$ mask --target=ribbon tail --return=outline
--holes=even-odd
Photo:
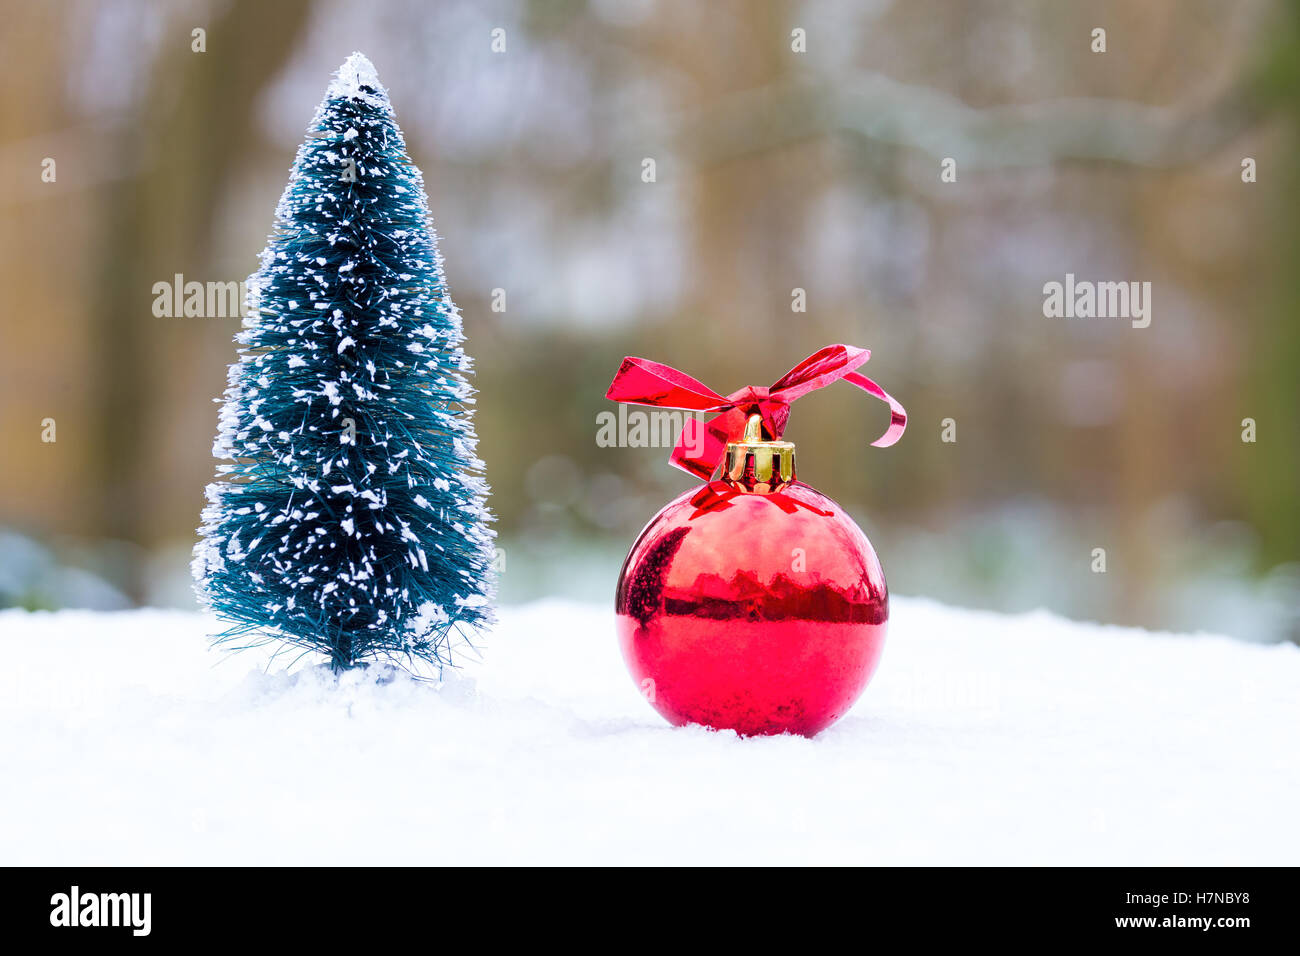
[[[907,415],[902,405],[872,380],[856,372],[851,372],[843,376],[843,380],[858,387],[889,405],[891,412],[891,422],[882,436],[870,444],[875,447],[888,447],[894,444],[901,438],[907,424]]]
[[[743,415],[733,408],[706,421],[693,417],[688,417],[670,457],[671,464],[680,469],[705,481],[709,480],[724,456],[726,443],[732,437],[738,419],[743,423]]]

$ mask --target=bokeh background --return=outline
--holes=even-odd
[[[1300,12],[1293,2],[1195,0],[1072,3],[605,0],[446,2],[387,0],[5,3],[0,38],[0,263],[4,334],[0,344],[0,607],[192,605],[187,565],[211,460],[217,406],[239,319],[155,317],[154,282],[243,280],[255,267],[295,150],[334,69],[356,48],[376,63],[427,183],[452,291],[464,314],[480,392],[477,420],[504,552],[506,601],[559,593],[610,601],[619,563],[643,522],[691,481],[666,464],[666,448],[598,448],[596,415],[621,356],[635,353],[677,366],[723,392],[772,381],[808,353],[835,341],[871,347],[870,374],[908,406],[912,426],[894,449],[868,448],[888,418],[884,407],[841,385],[800,400],[786,434],[799,444],[800,476],[847,506],[878,546],[894,591],[1004,611],[1046,607],[1074,617],[1181,630],[1209,629],[1252,640],[1300,640],[1300,270],[1300,143]],[[1152,324],[1044,318],[1043,284],[1064,277],[1152,282]],[[956,159],[957,182],[939,181],[945,157]],[[1257,161],[1257,183],[1242,182],[1243,158]],[[940,441],[943,419],[956,420],[957,442]],[[805,289],[807,312],[792,312],[792,289]],[[1095,27],[1106,29],[1106,53],[1091,52]],[[1257,441],[1242,442],[1242,419],[1256,420]],[[1097,547],[1107,549],[1107,573],[1091,570]],[[644,158],[656,159],[656,182],[641,181]],[[56,160],[57,181],[41,181],[44,158]],[[41,441],[44,419],[56,419],[56,442]],[[206,52],[192,52],[193,29],[206,30]],[[504,30],[506,52],[492,52],[492,30]],[[793,30],[806,31],[806,53],[792,50]]]

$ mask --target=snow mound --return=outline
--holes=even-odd
[[[0,612],[0,760],[7,782],[0,800],[0,861],[10,865],[587,863],[1092,864],[1292,864],[1300,862],[1300,824],[1291,807],[1300,782],[1295,734],[1300,722],[1300,647],[1250,645],[1214,636],[1174,636],[1068,622],[1044,613],[1007,617],[896,597],[884,661],[870,688],[849,716],[813,740],[791,737],[747,739],[697,728],[670,729],[643,701],[621,664],[609,609],[556,601],[505,609],[482,654],[437,688],[386,669],[335,675],[259,651],[224,656],[206,647],[215,622],[201,614],[153,611],[105,614]]]

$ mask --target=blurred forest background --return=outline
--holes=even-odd
[[[1007,611],[1044,606],[1071,616],[1174,629],[1206,628],[1253,640],[1300,640],[1300,270],[1300,142],[1300,7],[1270,0],[1121,2],[666,0],[51,2],[4,2],[0,47],[8,72],[0,102],[0,280],[5,291],[0,371],[0,607],[192,605],[187,565],[211,460],[217,406],[239,318],[156,318],[155,282],[243,280],[256,267],[291,161],[333,71],[356,48],[375,62],[426,181],[449,277],[477,364],[478,426],[505,555],[504,600],[563,593],[610,601],[620,561],[644,521],[691,482],[666,464],[666,448],[598,448],[596,417],[621,356],[636,353],[679,367],[722,392],[772,381],[819,346],[842,341],[874,350],[866,372],[906,404],[912,424],[898,447],[869,449],[888,412],[850,387],[834,386],[796,404],[787,435],[800,445],[800,477],[845,504],[877,545],[894,592]],[[1043,285],[1065,278],[1152,282],[1153,323],[1043,317]],[[1106,548],[1107,573],[1093,573],[1093,548]],[[1243,158],[1256,160],[1258,182],[1242,182]],[[956,420],[957,442],[940,441],[943,419]],[[946,157],[956,159],[957,182],[939,180]],[[806,290],[807,312],[792,312],[792,289]],[[1257,442],[1242,442],[1242,419],[1257,422]],[[656,182],[642,182],[643,158],[656,159]],[[1091,51],[1096,27],[1106,29],[1106,53]],[[205,29],[205,53],[192,51],[194,28]],[[44,159],[56,160],[57,180],[42,181]],[[505,289],[505,311],[492,311],[493,289]]]

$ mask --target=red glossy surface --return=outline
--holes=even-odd
[[[624,657],[639,688],[660,714],[674,724],[696,723],[749,735],[789,732],[812,736],[842,716],[866,688],[882,653],[888,615],[887,585],[873,548],[855,523],[830,499],[797,481],[774,493],[756,494],[716,480],[679,496],[649,522],[624,562],[616,594],[617,627]]]

